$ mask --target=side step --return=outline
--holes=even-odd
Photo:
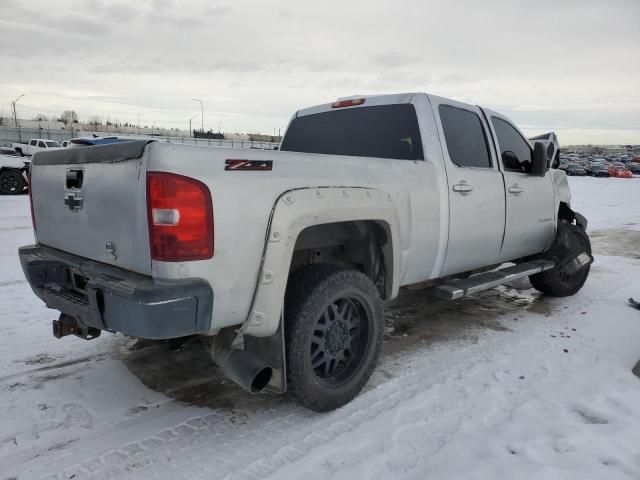
[[[475,275],[465,279],[457,280],[433,288],[429,291],[431,295],[441,299],[452,300],[458,299],[502,284],[538,273],[554,268],[554,262],[546,260],[536,260],[507,267],[502,269]]]

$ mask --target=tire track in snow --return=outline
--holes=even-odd
[[[312,451],[329,444],[338,437],[353,430],[418,395],[430,394],[432,390],[446,383],[447,378],[435,376],[437,380],[424,384],[425,374],[416,364],[421,363],[422,358],[403,359],[403,353],[397,353],[383,363],[408,360],[413,364],[406,371],[357,397],[354,402],[333,413],[318,416],[293,404],[284,404],[260,414],[260,419],[266,415],[276,417],[257,426],[250,421],[244,424],[234,423],[234,415],[223,411],[208,411],[206,415],[195,416],[157,431],[153,434],[130,442],[123,446],[112,443],[112,449],[100,455],[90,456],[70,467],[49,465],[46,472],[59,471],[50,478],[65,478],[76,473],[76,478],[91,477],[99,472],[102,478],[113,478],[152,469],[175,470],[184,459],[174,457],[169,465],[165,464],[171,452],[189,450],[190,466],[200,455],[211,460],[212,455],[220,458],[220,468],[208,473],[208,478],[228,478],[259,479],[273,474],[288,464],[303,457]],[[551,300],[555,308],[566,306],[566,314],[580,313],[597,301],[583,294],[578,302],[570,299]],[[458,374],[468,368],[465,362],[464,350],[468,347],[465,341],[453,341],[442,345],[428,347],[435,357],[438,350],[457,347],[461,353]],[[604,298],[629,281],[628,277],[616,277],[614,281],[608,282],[606,288],[597,290],[597,298]],[[118,424],[102,433],[108,437],[123,424]],[[255,461],[256,454],[263,456]],[[451,365],[446,372],[451,373]]]

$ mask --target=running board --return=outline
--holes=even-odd
[[[449,300],[454,300],[512,281],[551,269],[555,266],[554,262],[546,260],[536,260],[507,267],[502,269],[475,275],[465,279],[458,280],[432,288],[430,294],[438,298]]]

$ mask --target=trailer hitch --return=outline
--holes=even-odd
[[[96,328],[87,326],[80,323],[73,317],[67,314],[61,313],[59,319],[52,322],[52,329],[54,337],[58,339],[72,334],[80,338],[87,340],[95,339],[100,336],[101,330]]]

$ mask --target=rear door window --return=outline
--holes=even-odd
[[[461,167],[491,167],[491,160],[486,135],[481,121],[478,115],[470,111],[444,104],[439,106],[439,112],[449,157],[453,163]]]
[[[297,117],[293,119],[284,137],[281,150],[288,151],[410,160],[420,160],[424,159],[419,127],[415,107],[409,103],[377,106],[349,108]]]

